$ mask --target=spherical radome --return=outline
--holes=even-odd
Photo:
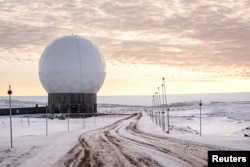
[[[59,38],[55,40],[50,44],[46,47],[41,56],[39,63],[39,77],[42,84],[45,89],[48,93],[96,93],[101,87],[104,81],[106,73],[105,69],[106,67],[105,60],[103,56],[99,51],[95,45],[89,40],[79,36],[74,35],[70,36],[66,36]]]

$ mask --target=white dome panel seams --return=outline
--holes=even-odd
[[[101,87],[103,83],[105,78],[106,72],[105,70],[106,66],[104,58],[95,45],[90,41],[82,37],[77,36],[67,36],[57,39],[50,44],[46,48],[42,54],[39,63],[39,77],[42,84],[45,89],[48,93],[96,93]]]

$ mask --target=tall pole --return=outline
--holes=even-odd
[[[154,122],[153,118],[154,110],[154,95],[151,97],[153,97],[152,100],[152,111],[151,116],[152,122]]]
[[[150,117],[153,123],[154,121],[153,122],[153,118],[154,104],[154,96],[153,94],[152,103],[152,110],[150,112]]]
[[[164,94],[164,87],[163,89],[164,85],[162,83],[161,87],[162,85],[162,99],[163,111],[163,113],[165,109],[165,105]]]
[[[83,114],[83,129],[84,127],[84,119],[85,117],[83,112]]]
[[[164,95],[164,91],[163,86],[164,86],[162,83],[161,87],[162,85],[162,105],[163,109],[162,114],[162,121],[163,131],[165,131],[165,106]]]
[[[167,102],[166,93],[165,82],[165,78],[164,77],[162,78],[163,80],[164,93],[164,97],[166,106],[167,109]],[[167,118],[168,122],[167,120],[168,123],[167,128],[168,126],[167,130],[167,133],[169,133],[169,125],[170,127],[169,122],[169,107],[167,110]]]
[[[167,110],[167,115],[168,125],[168,129],[167,133],[170,133],[170,127],[169,129],[170,125],[169,118],[169,113],[170,109],[168,107]]]
[[[151,119],[152,119],[151,114],[151,113],[153,110],[153,97],[152,100],[152,104],[151,109],[149,114],[150,118]]]
[[[155,105],[156,103],[155,108],[156,106],[155,116],[155,120],[157,126],[158,124],[157,115],[158,107],[157,109],[158,105],[158,100],[157,96],[158,98],[157,94],[159,93],[155,92],[155,97],[156,101]]]
[[[48,111],[48,106],[46,106],[46,137],[48,134],[48,114],[47,109]]]
[[[153,95],[154,104],[154,108],[152,114],[152,118],[153,122],[155,122],[154,118],[155,120],[155,114],[154,116],[155,112],[155,106],[156,102],[155,95]]]
[[[200,137],[201,135],[201,110],[202,104],[201,99],[199,104],[200,108]]]
[[[11,85],[9,85],[8,96],[9,94],[9,107],[10,121],[10,136],[11,144],[11,148],[13,148],[12,135],[12,117],[11,102],[11,96],[12,94]]]
[[[69,114],[70,108],[68,108],[68,133],[69,131]]]
[[[160,87],[158,87],[158,92],[159,106],[159,116],[158,114],[159,118],[159,125],[161,128],[161,120],[162,122],[161,117],[161,111],[160,107],[161,105],[161,101],[160,96],[161,98],[160,91]]]
[[[163,110],[162,115],[162,130],[165,131],[165,112]]]
[[[159,105],[159,109],[160,109],[161,102],[160,95],[160,87],[158,87],[158,93]],[[160,111],[161,110],[159,110],[159,111]]]

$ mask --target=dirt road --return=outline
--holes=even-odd
[[[151,134],[147,134],[137,130],[136,125],[142,114],[134,114],[118,121],[111,125],[84,133],[79,138],[79,143],[73,148],[60,160],[54,166],[80,167],[95,166],[103,166],[107,167],[114,166],[120,167],[121,166],[150,166],[154,167],[161,166],[207,166],[207,150],[217,150],[217,147],[195,143],[163,137],[155,136]]]

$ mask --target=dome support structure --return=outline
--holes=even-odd
[[[49,93],[48,96],[48,103],[50,112],[55,113],[53,112],[60,113],[66,113],[69,108],[71,112],[74,113],[97,113],[97,97],[96,93]]]

